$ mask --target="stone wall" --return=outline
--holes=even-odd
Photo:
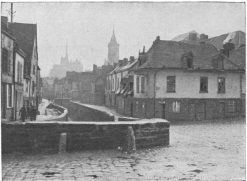
[[[132,125],[136,139],[136,144],[137,148],[159,145],[169,145],[169,132],[170,122],[163,120],[141,120],[143,121],[119,122],[34,122],[18,124],[2,123],[2,153],[7,153],[20,152],[29,153],[34,152],[38,153],[45,152],[51,152],[58,153],[59,149],[60,135],[66,133],[67,137],[66,142],[66,151],[75,151],[95,149],[117,149],[119,146],[126,149],[127,139],[127,127]]]
[[[55,103],[62,106],[67,108],[68,110],[68,115],[72,121],[94,121],[101,122],[110,121],[114,121],[114,115],[98,110],[88,107],[78,102],[73,102],[69,100],[71,99],[55,99]]]

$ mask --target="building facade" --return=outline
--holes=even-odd
[[[158,36],[147,53],[146,61],[142,62],[139,68],[134,71],[134,94],[133,99],[129,101],[126,107],[128,109],[125,115],[130,116],[144,118],[162,118],[170,120],[198,120],[231,117],[240,115],[242,109],[241,98],[242,90],[245,85],[241,84],[240,75],[246,71],[233,62],[226,56],[218,51],[213,45],[207,44],[192,44],[170,41],[162,41]]]
[[[5,119],[9,121],[14,119],[14,79],[14,72],[13,68],[14,58],[14,44],[15,38],[11,31],[9,29],[8,23],[8,19],[2,17],[1,22],[1,51],[2,51],[1,64],[2,69],[1,70],[1,114],[2,119]]]
[[[14,98],[15,116],[14,114],[15,120],[20,119],[19,112],[24,103],[23,101],[24,93],[24,74],[23,76],[24,68],[24,62],[26,55],[21,49],[16,47],[15,62],[15,71],[14,88]]]
[[[28,106],[33,105],[38,109],[39,96],[37,96],[37,88],[38,66],[38,57],[37,36],[37,24],[14,23],[9,23],[9,27],[16,39],[16,43],[17,43],[19,48],[21,48],[26,55],[25,59],[24,60],[24,101]],[[28,96],[27,94],[28,91]]]

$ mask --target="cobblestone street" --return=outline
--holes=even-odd
[[[184,123],[171,125],[170,134],[170,147],[158,147],[138,150],[135,154],[129,155],[118,150],[106,150],[84,151],[76,153],[56,154],[46,154],[24,155],[18,153],[14,154],[6,154],[2,155],[2,174],[3,180],[80,180],[132,180],[245,180],[245,173],[246,169],[245,162],[245,131],[246,127],[244,118],[232,120],[209,122],[201,122],[184,124]]]

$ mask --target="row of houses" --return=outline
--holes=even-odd
[[[221,118],[238,116],[245,113],[246,78],[245,73],[245,33],[239,31],[208,39],[207,35],[200,35],[193,31],[177,37],[173,41],[161,40],[159,35],[146,53],[144,48],[137,58],[131,57],[129,62],[120,60],[114,70],[108,74],[105,89],[105,105],[114,109],[119,113],[128,116],[142,118],[162,118],[170,120],[197,120]]]
[[[114,32],[111,41],[108,45],[108,60],[103,67],[94,66],[92,72],[68,72],[64,78],[58,79],[47,78],[47,87],[50,87],[50,94],[57,98],[69,98],[84,103],[100,105],[104,105],[113,109],[117,112],[125,116],[141,118],[162,118],[170,120],[196,120],[233,117],[245,114],[245,96],[246,82],[245,69],[245,33],[241,31],[226,34],[211,38],[206,35],[191,31],[191,32],[180,35],[171,40],[161,40],[159,35],[154,41],[151,47],[146,52],[144,47],[137,57],[131,56],[127,59],[119,60],[119,45],[116,40]]]
[[[38,65],[38,58],[37,35],[37,24],[13,23],[8,22],[8,18],[2,16],[1,19],[1,48],[2,53],[1,62],[1,116],[2,120],[12,121],[19,119],[19,111],[24,104],[28,106],[33,105],[38,109],[38,105],[41,101],[42,93],[42,80],[40,76],[40,68]]]
[[[106,78],[107,74],[114,68],[110,65],[104,65],[101,67],[97,67],[97,65],[93,65],[93,71],[83,72],[67,71],[66,76],[60,79],[56,78],[52,78],[50,77],[44,78],[44,97],[49,99],[58,98],[71,98],[72,100],[79,101],[83,103],[100,105],[104,105],[105,100],[104,99],[104,90]]]

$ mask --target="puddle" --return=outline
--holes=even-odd
[[[189,172],[194,172],[199,173],[204,171],[200,170],[196,169],[197,170],[193,170]]]
[[[55,173],[56,174],[61,174],[58,172],[43,172],[45,173],[41,173],[46,177],[53,177]]]

